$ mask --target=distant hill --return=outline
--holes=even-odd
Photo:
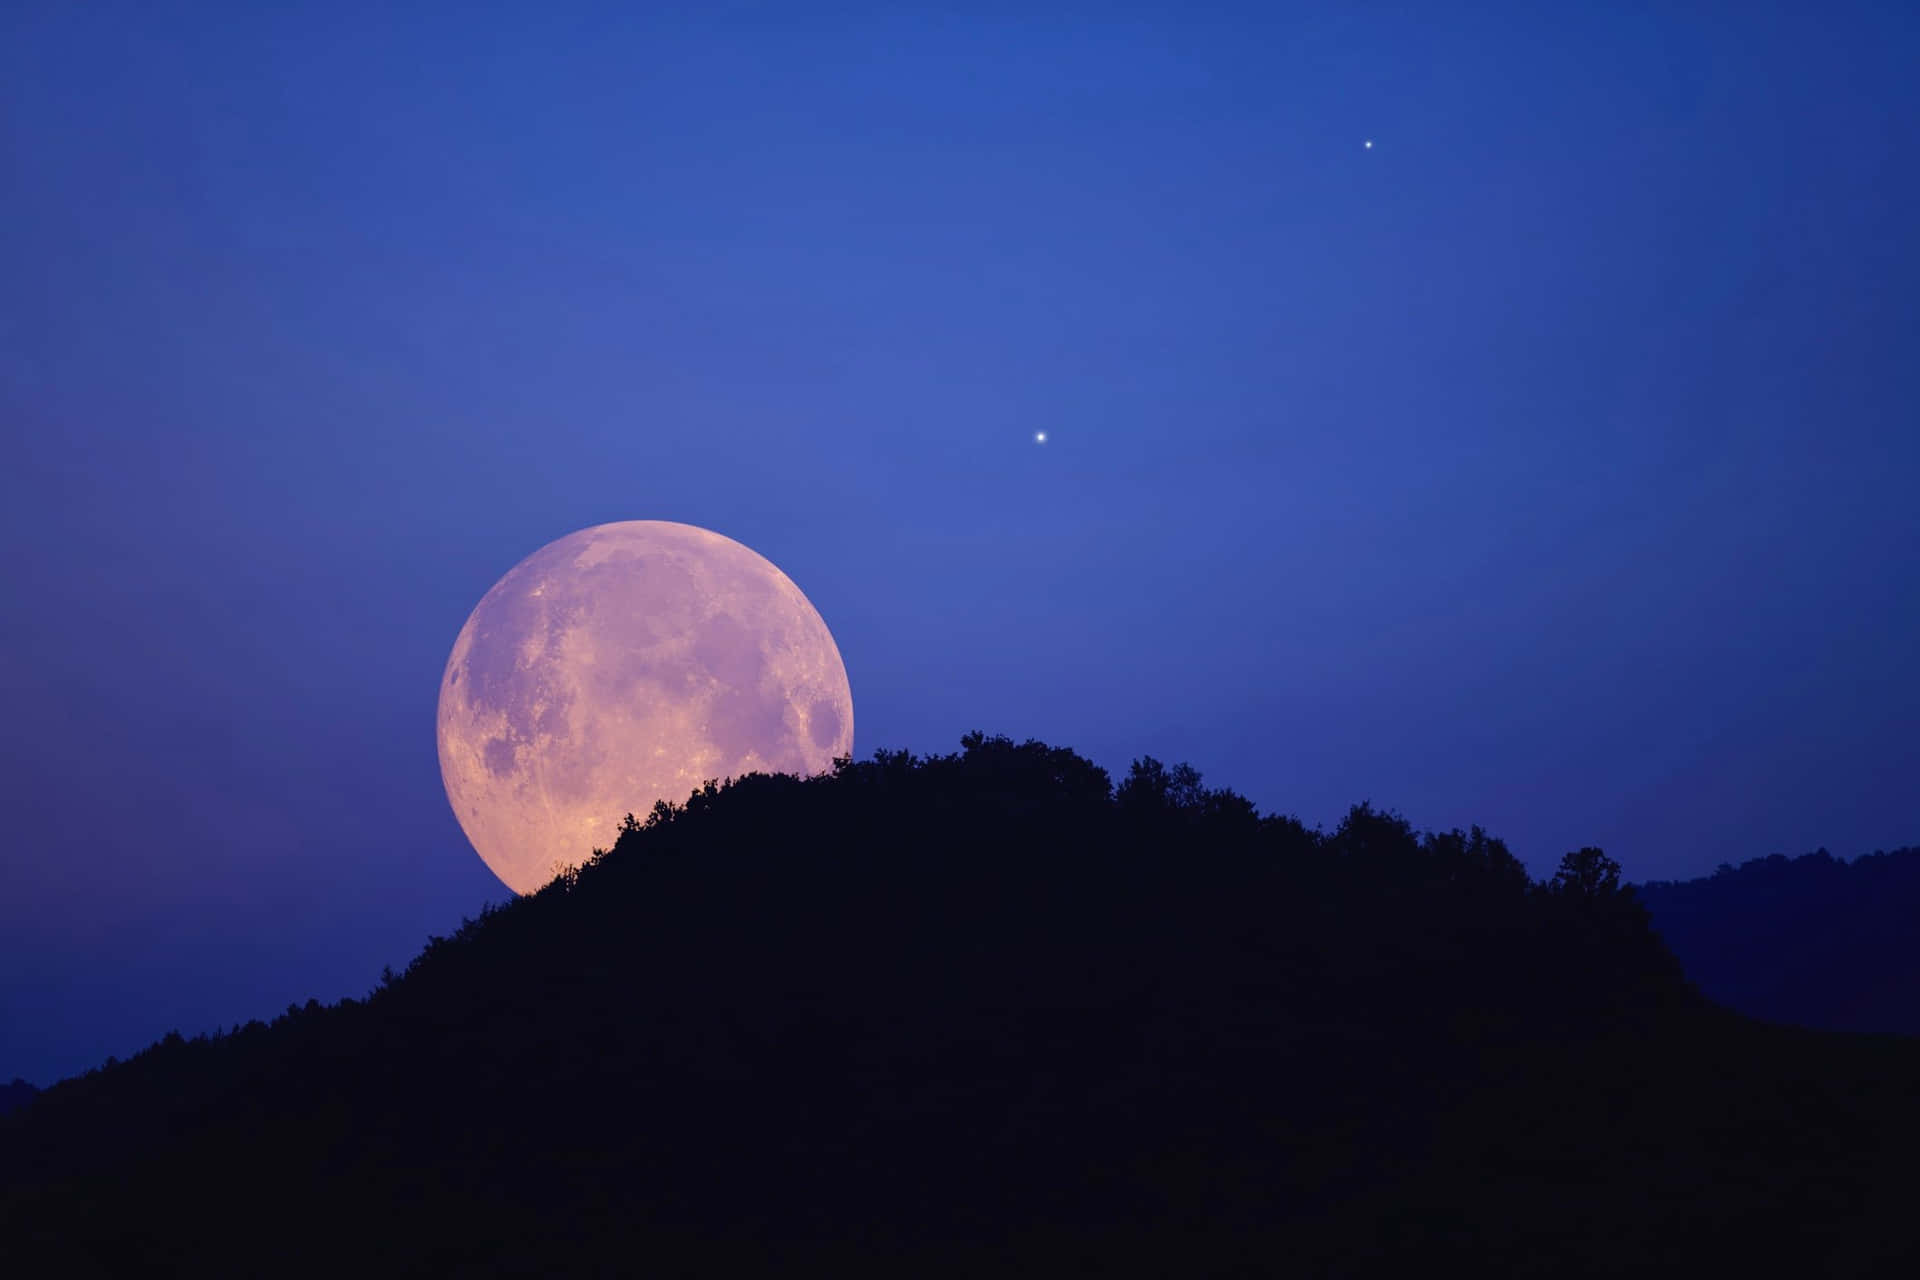
[[[11,1083],[0,1087],[0,1115],[4,1115],[26,1105],[38,1095],[39,1090],[23,1079],[15,1078]]]
[[[1638,888],[1657,928],[1702,993],[1738,1011],[1770,1021],[1834,1030],[1883,1031],[1920,1036],[1920,848],[1909,847],[1843,861],[1822,850],[1792,859],[1778,855],[1720,867],[1713,876],[1684,882],[1653,882]]]
[[[629,823],[611,852],[430,944],[366,999],[307,1007],[215,1037],[169,1037],[137,1056],[56,1086],[0,1124],[0,1236],[12,1274],[959,1276],[1906,1274],[1920,1240],[1913,1214],[1920,1043],[1770,1028],[1719,1010],[1693,990],[1612,861],[1595,848],[1571,852],[1551,881],[1533,882],[1501,842],[1478,830],[1428,834],[1364,805],[1325,835],[1145,759],[1120,784],[1070,751],[969,734],[958,753],[927,759],[885,752],[816,780],[751,777]]]

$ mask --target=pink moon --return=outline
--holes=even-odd
[[[852,752],[853,710],[850,686],[837,646],[820,614],[781,569],[741,543],[693,525],[632,520],[586,528],[550,543],[513,567],[477,604],[454,642],[440,685],[436,731],[442,776],[454,813],[481,859],[514,893],[533,893],[566,866],[584,864],[593,849],[609,847],[626,813],[644,816],[658,800],[682,802],[706,781],[759,772],[811,775]]]

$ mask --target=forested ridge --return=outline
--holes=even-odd
[[[214,1037],[170,1037],[132,1058],[60,1084],[0,1122],[0,1242],[65,1274],[720,1274],[952,1275],[1399,1274],[1457,1264],[1499,1275],[1904,1274],[1915,1259],[1920,1042],[1769,1027],[1719,1008],[1696,990],[1605,852],[1575,850],[1542,882],[1483,830],[1421,833],[1397,815],[1358,805],[1329,833],[1270,815],[1186,769],[1140,760],[1121,783],[1066,749],[973,734],[950,756],[882,752],[813,780],[750,776],[628,822],[612,850],[439,939],[364,999],[306,1007]]]
[[[1843,860],[1822,849],[1794,858],[1779,854],[1720,866],[1712,876],[1681,882],[1652,882],[1637,888],[1658,929],[1701,991],[1717,1002],[1761,1019],[1822,1029],[1920,1033],[1920,848],[1904,847]]]

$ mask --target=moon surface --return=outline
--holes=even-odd
[[[488,867],[517,894],[533,893],[564,866],[584,863],[594,848],[610,846],[623,815],[648,813],[658,799],[682,802],[705,781],[755,772],[813,774],[852,751],[852,694],[838,649],[823,619],[794,583],[772,563],[736,541],[692,525],[632,520],[582,529],[545,546],[511,569],[476,605],[454,643],[440,686],[437,720],[439,756],[446,792],[461,826]]]

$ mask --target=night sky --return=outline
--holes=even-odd
[[[1149,753],[1316,825],[1366,798],[1430,829],[1481,822],[1543,874],[1567,848],[1601,844],[1637,879],[1702,875],[1720,861],[1825,846],[1844,856],[1920,841],[1920,515],[1920,174],[1920,10],[1911,5],[1135,7],[704,7],[701,23],[649,20],[646,7],[12,3],[0,10],[0,666],[5,825],[0,835],[0,1074],[47,1084],[179,1028],[189,1034],[353,994],[506,891],[468,847],[444,797],[433,734],[438,681],[456,632],[488,586],[545,542],[607,520],[684,520],[740,539],[788,572],[833,628],[854,688],[857,750],[950,751],[970,728],[1070,746],[1117,773]]]

